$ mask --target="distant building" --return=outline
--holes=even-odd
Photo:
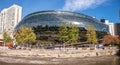
[[[120,23],[110,23],[109,20],[101,19],[101,22],[108,25],[109,27],[109,33],[114,36],[120,36],[120,29],[119,29],[120,27]]]
[[[1,16],[1,12],[0,14],[0,35],[2,32],[2,25]]]
[[[105,20],[105,25],[106,23],[109,27],[109,33],[114,36],[115,36],[115,28],[114,23],[110,23],[109,20]]]
[[[14,36],[12,35],[15,27],[18,23],[19,21],[20,23],[22,11],[22,7],[14,4],[14,5],[11,6],[11,7],[3,9],[0,14],[0,34],[4,33],[3,32],[3,31],[7,31],[8,34],[12,37]]]
[[[115,35],[116,35],[120,37],[120,23],[116,23],[114,24],[115,26]]]

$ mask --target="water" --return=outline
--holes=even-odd
[[[97,62],[91,61],[91,62],[87,62],[87,61],[85,62],[74,63],[72,64],[70,63],[70,64],[64,64],[63,62],[62,64],[42,64],[42,65],[120,65],[120,58],[119,57],[115,57],[111,59],[105,60],[105,61],[97,61]],[[0,62],[0,65],[39,65],[39,64],[22,64],[22,63],[19,63],[19,64],[18,63],[5,63],[5,62]],[[40,65],[41,65],[41,64]]]
[[[98,62],[90,64],[87,65],[120,65],[120,58],[112,58],[114,59],[110,59],[106,61]]]

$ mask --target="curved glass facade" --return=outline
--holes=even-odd
[[[15,30],[16,30],[23,26],[31,27],[41,25],[57,26],[59,26],[63,23],[61,22],[66,22],[66,23],[68,26],[71,21],[74,25],[75,25],[79,27],[84,27],[85,28],[89,25],[93,25],[97,31],[101,31],[108,32],[108,26],[102,23],[96,19],[92,17],[79,13],[72,12],[66,11],[40,11],[38,12],[32,13],[23,18],[23,20],[16,26]]]

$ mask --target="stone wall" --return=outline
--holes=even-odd
[[[0,56],[8,56],[23,57],[38,57],[42,58],[46,57],[53,58],[76,58],[80,57],[78,58],[89,57],[102,56],[106,56],[115,55],[117,53],[118,49],[114,48],[115,49],[111,48],[113,49],[103,49],[105,50],[101,49],[94,49],[92,50],[88,49],[74,50],[47,50],[43,49],[35,50],[36,49],[28,50],[0,50]]]

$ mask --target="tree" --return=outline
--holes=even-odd
[[[6,33],[8,32],[4,32],[3,35],[3,41],[5,46],[5,43],[11,43],[12,41],[11,37]]]
[[[16,42],[17,40],[18,44],[20,43],[21,44],[22,43],[23,44],[27,42],[35,42],[36,38],[36,36],[32,29],[32,28],[25,27],[21,27],[15,34]]]
[[[120,39],[118,37],[110,35],[105,35],[102,42],[104,44],[109,44],[107,45],[112,44],[119,44],[120,43]]]
[[[103,44],[112,44],[110,43],[114,42],[113,37],[112,35],[105,35],[102,41]]]
[[[63,42],[67,42],[68,40],[68,30],[65,22],[63,22],[61,27],[59,29],[59,39]]]
[[[65,22],[63,22],[61,27],[59,29],[59,36],[60,42],[61,40],[63,44],[64,43],[63,47],[65,48],[65,43],[67,43],[68,39],[68,30]]]
[[[114,38],[114,42],[115,44],[119,44],[120,46],[120,38],[115,36]]]
[[[70,24],[70,25],[68,29],[68,35],[69,39],[68,37],[70,43],[74,43],[77,42],[79,35],[79,31],[78,27],[77,27],[71,23]]]
[[[94,30],[94,26],[87,26],[87,35],[86,33],[87,40],[88,42],[96,44],[97,42],[98,44],[98,40],[96,36],[96,31]]]

